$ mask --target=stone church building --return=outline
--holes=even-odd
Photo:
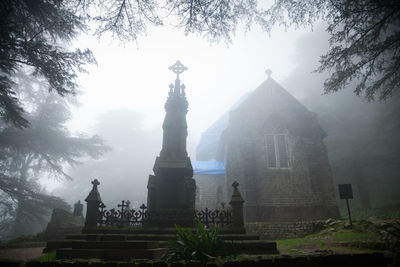
[[[234,107],[208,130],[202,136],[197,152],[197,160],[208,161],[212,160],[223,161],[225,166],[223,175],[208,175],[196,174],[194,178],[198,186],[198,206],[218,207],[222,198],[226,204],[231,194],[231,185],[235,180],[239,182],[239,188],[245,200],[246,222],[264,221],[269,222],[278,222],[314,220],[339,217],[333,186],[331,169],[328,161],[326,148],[323,139],[325,135],[318,122],[315,114],[311,112],[269,76],[258,88],[237,103]]]

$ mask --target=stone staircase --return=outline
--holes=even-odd
[[[154,232],[141,230],[141,233],[86,233],[75,235],[67,235],[64,240],[58,240],[48,241],[44,252],[48,252],[56,250],[56,259],[62,259],[83,258],[81,259],[96,258],[107,260],[116,260],[127,261],[133,259],[158,259],[162,257],[167,250],[169,245],[168,241],[174,238],[174,229],[169,230],[159,231]],[[229,233],[220,234],[221,239],[239,253],[250,254],[278,254],[276,243],[271,241],[260,240],[258,235],[252,235]]]
[[[134,259],[159,259],[167,252],[170,240],[174,238],[177,229],[170,227],[160,228],[149,223],[148,218],[149,214],[145,212],[146,206],[140,207],[140,211],[130,210],[123,210],[129,206],[123,200],[120,206],[121,210],[117,212],[113,209],[108,211],[104,210],[106,206],[102,203],[97,187],[100,184],[96,178],[92,183],[93,187],[85,201],[87,202],[87,209],[84,227],[81,234],[68,235],[62,240],[48,241],[44,252],[56,251],[56,259],[79,259],[97,258],[107,260],[128,261]],[[247,234],[244,226],[243,207],[244,200],[237,188],[239,184],[234,181],[232,197],[230,204],[232,208],[232,220],[230,224],[227,220],[215,221],[217,214],[226,214],[219,211],[207,211],[194,214],[199,222],[206,226],[220,223],[224,226],[219,228],[219,234],[222,240],[235,252],[239,254],[278,254],[276,242],[260,240],[259,235]],[[179,218],[178,214],[171,212],[164,217],[171,218]],[[205,222],[201,221],[201,216],[205,217]],[[132,223],[136,227],[129,227]],[[228,225],[223,225],[224,221]]]

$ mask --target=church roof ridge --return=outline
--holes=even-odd
[[[262,105],[270,105],[277,106],[282,103],[283,99],[287,103],[291,105],[295,105],[299,107],[304,111],[311,112],[296,98],[284,88],[281,84],[271,77],[271,72],[269,72],[267,78],[257,87],[252,92],[243,102],[230,112],[235,112],[240,110],[249,105],[253,106],[254,103],[252,102],[257,102],[265,100],[267,101]],[[253,103],[253,104],[248,104],[249,103]]]

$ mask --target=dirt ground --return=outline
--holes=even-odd
[[[44,248],[45,247],[32,247],[30,248],[18,248],[0,249],[0,259],[3,260],[28,260],[36,258],[42,256],[42,252]]]

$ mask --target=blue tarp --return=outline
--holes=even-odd
[[[253,91],[248,91],[226,112],[215,122],[204,132],[202,133],[196,152],[197,153],[196,157],[201,160],[207,160],[216,159],[217,153],[217,149],[219,145],[221,133],[227,128],[229,120],[229,112],[235,109],[244,101],[245,101],[252,92]]]
[[[221,175],[225,174],[224,163],[225,162],[215,161],[192,161],[192,165],[194,174],[221,174]]]

